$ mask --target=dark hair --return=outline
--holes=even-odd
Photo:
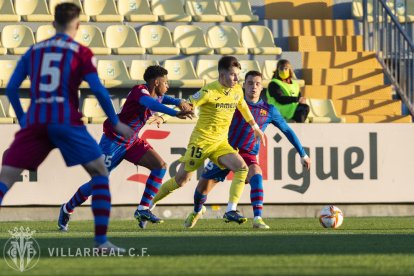
[[[278,72],[279,69],[287,65],[289,65],[289,70],[291,79],[292,78],[294,78],[294,73],[290,65],[290,63],[289,61],[285,59],[282,59],[277,62],[276,69],[273,74],[272,79],[280,79]]]
[[[262,73],[261,73],[257,71],[251,70],[252,71],[248,71],[245,76],[245,79],[246,81],[249,76],[256,77],[258,76],[259,77],[263,78]]]
[[[145,81],[148,82],[153,79],[155,79],[159,77],[162,77],[168,74],[168,71],[164,68],[158,65],[153,65],[148,67],[147,67],[144,73],[144,77],[143,75]]]
[[[69,3],[65,2],[60,4],[56,5],[55,10],[55,14],[54,19],[57,24],[63,27],[65,26],[69,23],[74,19],[79,17],[81,10],[78,6],[72,3]]]
[[[218,63],[218,71],[226,70],[230,70],[232,66],[233,67],[236,67],[240,69],[241,69],[241,65],[240,64],[236,58],[232,56],[225,56],[221,58]]]

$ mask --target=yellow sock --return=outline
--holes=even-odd
[[[242,194],[244,190],[245,185],[245,181],[248,173],[248,169],[247,168],[243,168],[234,173],[234,174],[230,189],[229,202],[234,203],[238,203]]]
[[[155,204],[161,200],[166,197],[170,194],[175,190],[181,187],[177,184],[177,183],[174,177],[172,178],[161,185],[161,187],[156,195],[153,200],[153,204]]]

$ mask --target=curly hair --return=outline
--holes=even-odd
[[[162,77],[168,74],[168,71],[164,68],[158,65],[152,65],[147,68],[144,73],[144,77],[143,75],[145,81],[148,82],[159,77]]]

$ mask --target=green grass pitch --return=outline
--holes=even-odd
[[[49,257],[49,248],[63,248],[63,252],[68,254],[70,248],[73,256],[78,248],[92,247],[93,221],[71,222],[69,232],[61,233],[56,230],[56,222],[0,222],[0,275],[109,275],[166,275],[170,276],[179,275],[312,275],[414,275],[414,218],[409,217],[397,218],[393,217],[385,218],[372,217],[370,218],[346,218],[341,228],[336,230],[322,229],[317,219],[267,219],[266,222],[271,226],[271,230],[262,230],[252,229],[250,219],[245,225],[227,224],[220,220],[200,220],[194,229],[187,230],[183,229],[182,220],[167,220],[163,225],[151,225],[144,231],[137,228],[135,221],[111,221],[109,239],[115,244],[128,248],[134,248],[134,252],[140,253],[142,248],[146,248],[149,256],[99,257]],[[10,236],[7,230],[16,226],[25,226],[37,231],[34,236],[41,249],[41,256],[37,265],[32,269],[23,273],[13,271],[5,262],[3,248]]]

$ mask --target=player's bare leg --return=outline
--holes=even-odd
[[[157,194],[162,182],[162,180],[166,172],[167,166],[165,162],[157,152],[153,149],[149,149],[143,156],[139,161],[137,165],[143,166],[151,171],[150,175],[146,183],[146,187],[140,203],[136,211],[135,212],[134,216],[139,222],[139,227],[144,228],[146,227],[146,222],[149,221],[153,223],[162,223],[163,221],[156,216],[151,212],[150,207],[152,204],[154,196]]]
[[[246,178],[248,174],[248,168],[246,164],[240,155],[236,153],[231,153],[222,156],[218,158],[219,163],[227,168],[232,171],[234,174],[230,189],[230,192],[228,204],[226,212],[223,217],[225,220],[225,222],[229,222],[233,221],[240,224],[246,222],[247,218],[243,217],[237,209],[237,205],[243,192]]]
[[[157,194],[154,198],[153,201],[153,205],[154,205],[161,200],[166,197],[170,194],[175,190],[183,186],[190,181],[191,177],[193,174],[193,172],[189,172],[185,171],[185,164],[181,163],[178,170],[177,174],[172,178],[167,181],[162,185]]]

